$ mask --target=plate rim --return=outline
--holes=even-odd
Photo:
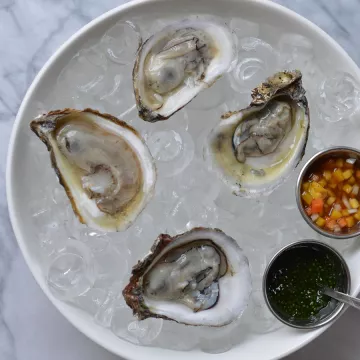
[[[86,328],[80,326],[67,309],[67,304],[62,303],[53,297],[47,287],[39,278],[34,270],[35,265],[31,258],[30,254],[26,249],[26,236],[20,230],[20,220],[16,214],[16,209],[12,184],[13,178],[13,160],[17,136],[30,98],[43,76],[70,45],[86,34],[87,31],[99,24],[119,15],[129,9],[136,8],[148,3],[162,3],[170,0],[132,0],[108,11],[92,20],[77,31],[55,51],[42,67],[30,85],[22,101],[12,127],[6,162],[6,195],[10,220],[18,245],[28,267],[36,282],[56,309],[79,331],[101,347],[117,355],[130,360],[147,359],[152,358],[167,359],[167,356],[171,356],[176,360],[181,358],[184,352],[167,349],[138,346],[118,338],[119,346],[107,346]],[[360,70],[355,62],[335,40],[322,29],[301,15],[277,3],[267,0],[227,0],[227,2],[256,4],[300,22],[323,38],[326,42],[351,64],[360,77]],[[295,346],[285,350],[274,357],[269,358],[266,360],[275,360],[286,356],[296,351],[311,342],[337,321],[311,332],[309,336],[302,340]],[[210,355],[197,350],[186,351],[187,355],[193,354],[200,360],[204,357],[200,354]],[[219,354],[222,358],[232,360],[236,352],[230,350],[225,353]],[[352,286],[352,294],[360,292],[360,283],[356,286]],[[130,355],[135,352],[139,355],[134,356]],[[205,0],[211,2],[215,0]],[[235,345],[232,350],[236,349]]]

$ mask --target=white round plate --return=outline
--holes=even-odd
[[[15,234],[24,257],[35,278],[44,292],[60,312],[77,328],[92,340],[112,352],[125,358],[137,360],[143,359],[172,360],[188,359],[207,360],[211,355],[196,350],[186,353],[150,347],[137,346],[119,339],[108,330],[95,324],[91,318],[84,313],[53,297],[46,284],[41,268],[37,261],[37,233],[31,225],[32,219],[30,205],[39,174],[26,164],[28,158],[29,121],[38,114],[37,101],[45,97],[61,70],[80,48],[91,39],[97,38],[118,21],[148,14],[161,18],[170,13],[185,17],[190,14],[204,13],[232,18],[236,13],[243,18],[259,23],[266,23],[274,26],[281,25],[285,32],[298,33],[310,39],[315,49],[336,68],[345,69],[359,81],[360,71],[342,48],[324,32],[310,22],[291,11],[267,0],[139,0],[128,3],[105,14],[90,23],[78,32],[57,51],[42,69],[27,92],[15,121],[10,143],[7,167],[7,192],[10,215]],[[284,327],[277,331],[259,335],[250,335],[229,351],[217,356],[229,360],[241,359],[264,360],[276,359],[284,356],[303,346],[323,332],[325,328],[314,331],[300,331]],[[353,293],[360,291],[360,248],[355,248],[345,256],[352,275],[352,285]]]

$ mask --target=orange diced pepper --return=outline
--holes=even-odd
[[[326,220],[326,227],[330,230],[334,230],[335,224],[336,226],[336,221],[333,219],[328,219],[330,220]]]
[[[323,211],[324,202],[323,199],[319,198],[315,199],[313,199],[311,203],[311,210],[313,214],[320,213]]]
[[[344,227],[347,226],[347,220],[346,222],[345,218],[341,217],[343,218],[338,219],[337,222],[342,229]]]

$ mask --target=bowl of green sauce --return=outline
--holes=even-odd
[[[327,244],[312,240],[303,240],[283,247],[272,259],[265,270],[263,281],[263,291],[266,302],[272,313],[281,321],[287,325],[301,329],[313,329],[324,325],[335,319],[343,310],[345,305],[323,294],[322,287],[328,287],[348,294],[350,290],[350,275],[348,267],[344,259],[337,251]]]

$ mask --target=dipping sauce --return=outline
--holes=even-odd
[[[301,201],[307,215],[317,226],[329,232],[341,234],[349,233],[354,227],[358,227],[358,223],[360,220],[360,162],[354,158],[332,156],[332,157],[316,161],[309,169],[305,175],[301,187]]]
[[[347,273],[339,258],[326,247],[315,242],[314,244],[296,244],[279,255],[271,265],[268,272],[266,282],[266,292],[268,301],[273,309],[281,318],[285,319],[289,322],[304,324],[315,322],[329,315],[337,307],[339,303],[327,296],[322,294],[321,290],[324,286],[342,291],[347,293]]]

